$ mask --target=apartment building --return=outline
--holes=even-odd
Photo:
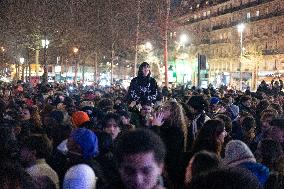
[[[240,85],[249,86],[254,89],[262,79],[269,81],[276,76],[284,77],[284,0],[190,0],[183,0],[178,10],[179,16],[174,19],[179,24],[176,33],[187,33],[190,39],[190,43],[186,49],[189,63],[195,62],[197,55],[205,55],[207,64],[206,73],[202,77],[206,78],[209,83],[213,83],[217,86],[223,84],[240,87]],[[239,28],[240,24],[243,24],[243,28]]]

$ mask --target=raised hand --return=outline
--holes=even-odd
[[[152,122],[152,125],[160,126],[163,125],[164,121],[164,113],[162,112],[158,112],[154,114]]]

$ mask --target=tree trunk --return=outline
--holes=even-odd
[[[97,80],[97,76],[98,70],[97,72],[98,66],[97,68],[98,60],[97,62],[98,58],[98,54],[99,53],[95,52],[95,58],[94,65],[95,69],[94,72],[94,81],[96,84]]]
[[[135,48],[135,53],[134,66],[134,70],[133,77],[137,76],[136,75],[138,56],[138,49],[139,35],[140,23],[140,19],[141,5],[140,7],[141,3],[141,0],[138,0],[137,3],[137,18],[136,33]]]
[[[168,87],[168,26],[170,10],[170,0],[166,0],[167,6],[166,18],[165,23],[165,28],[164,35],[165,33],[164,40],[164,59],[165,75],[165,86]]]
[[[114,57],[115,53],[114,48],[114,42],[112,45],[111,58],[111,84],[113,84],[113,69]]]
[[[77,84],[77,80],[78,68],[78,63],[76,57],[75,60],[75,68],[74,81],[75,86]]]
[[[82,70],[82,82],[84,85],[85,79],[85,61],[84,59]]]
[[[35,59],[35,68],[36,76],[40,75],[39,74],[39,69],[38,71],[39,65],[39,44],[36,48]]]
[[[21,76],[21,80],[24,81],[25,76],[24,78],[25,72],[25,63],[23,63],[21,67],[22,68],[21,72],[22,70]]]

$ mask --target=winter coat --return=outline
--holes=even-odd
[[[265,166],[259,163],[250,162],[246,162],[241,164],[238,166],[246,169],[252,172],[257,178],[259,182],[262,186],[264,186],[266,182],[269,177],[270,171],[269,173],[269,169]]]
[[[167,175],[169,180],[167,182],[175,188],[180,188],[180,183],[183,183],[184,177],[184,169],[183,165],[184,159],[183,161],[184,155],[184,136],[183,132],[181,128],[176,126],[171,126],[165,123],[161,126],[152,126],[150,129],[159,135],[162,139],[166,147],[167,152],[166,154],[165,163],[165,167]]]
[[[161,98],[161,96],[159,92],[156,80],[153,78],[148,76],[146,77],[140,76],[132,79],[130,85],[126,98],[129,103],[133,101],[135,101],[139,103],[144,102],[151,101],[149,102],[155,103],[155,102],[160,100]]]
[[[193,145],[193,143],[196,138],[198,133],[203,126],[206,121],[210,120],[210,118],[206,115],[204,111],[203,111],[194,118],[189,127],[188,134],[188,138],[187,142],[188,140],[187,147],[188,149],[186,150],[190,151]]]

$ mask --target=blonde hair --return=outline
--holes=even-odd
[[[31,118],[30,118],[32,122],[33,122],[36,127],[40,127],[42,126],[42,122],[38,107],[36,106],[31,106],[33,107],[29,108]]]
[[[176,125],[181,128],[184,136],[184,151],[186,151],[187,144],[188,130],[188,120],[186,116],[185,117],[185,112],[181,104],[179,103],[175,100],[167,100],[164,105],[169,105],[171,109],[171,115],[169,119],[169,122],[171,126]]]

